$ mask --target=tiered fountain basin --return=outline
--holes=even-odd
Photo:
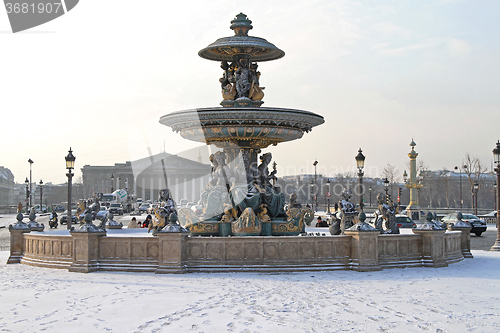
[[[247,147],[263,148],[283,142],[291,141],[301,138],[305,132],[309,132],[313,127],[324,123],[324,118],[314,113],[302,110],[281,108],[261,107],[212,107],[178,111],[160,117],[161,124],[171,127],[173,131],[178,132],[183,138],[208,144],[213,144],[218,147],[223,148],[238,146],[242,148]]]

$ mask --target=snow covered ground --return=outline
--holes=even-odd
[[[500,253],[473,251],[474,259],[468,259],[445,268],[418,268],[396,269],[367,273],[349,271],[273,274],[249,273],[162,275],[146,273],[118,273],[102,272],[83,274],[16,264],[5,265],[9,253],[3,250],[0,254],[0,331],[5,332],[248,332],[499,332],[500,326]]]

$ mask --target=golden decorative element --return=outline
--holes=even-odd
[[[243,212],[237,220],[231,224],[231,230],[233,234],[245,234],[258,235],[261,233],[262,225],[258,219],[255,213],[252,208],[248,207]]]
[[[263,100],[261,99],[265,96],[264,95],[263,91],[264,87],[259,87],[259,85],[255,84],[255,81],[253,81],[251,87],[249,91],[249,98],[253,100]]]
[[[193,234],[210,235],[217,234],[218,236],[219,232],[219,223],[200,222],[195,224],[194,224],[189,227],[189,231]]]
[[[21,202],[20,201],[17,207],[17,213],[21,213],[22,212],[22,208],[23,206]]]
[[[281,223],[273,223],[271,227],[272,231],[276,233],[291,232],[300,232],[304,229],[304,225],[310,222],[314,217],[313,211],[309,208],[291,208],[286,212],[287,216],[287,222]]]
[[[234,84],[227,84],[222,90],[222,96],[224,100],[234,100],[236,95],[236,89]]]
[[[265,204],[260,204],[261,212],[257,214],[257,218],[259,219],[259,222],[263,223],[267,222],[271,222],[271,220],[268,214],[267,213],[267,205]]]
[[[75,215],[77,216],[77,220],[81,223],[83,223],[84,219],[84,216],[80,218],[80,216],[83,212],[84,213],[86,206],[85,201],[81,200],[78,205],[76,210]],[[68,216],[67,218],[73,218]]]
[[[160,211],[157,206],[157,208],[154,208],[153,212],[155,217],[151,222],[148,227],[148,234],[154,227],[158,227],[157,229],[163,228],[166,224],[165,218],[160,215]]]
[[[224,214],[221,219],[220,222],[221,223],[230,223],[236,220],[237,216],[237,211],[229,204],[225,203],[224,206]]]

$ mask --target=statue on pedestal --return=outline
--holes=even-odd
[[[400,232],[397,224],[395,215],[397,210],[397,205],[389,199],[386,203],[386,196],[380,192],[377,196],[378,207],[378,211],[375,212],[374,227],[379,230],[383,234],[399,234]]]

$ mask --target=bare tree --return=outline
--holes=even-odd
[[[391,197],[394,197],[394,184],[400,181],[400,177],[399,170],[395,169],[395,166],[392,165],[388,163],[384,168],[382,172],[383,176],[389,181],[390,187],[390,193]]]
[[[471,197],[472,207],[474,204],[474,191],[473,187],[476,182],[478,185],[478,191],[484,183],[483,176],[487,170],[483,165],[479,159],[475,157],[473,157],[467,152],[465,159],[464,166],[464,170],[467,176],[468,180],[470,184],[471,193]]]

